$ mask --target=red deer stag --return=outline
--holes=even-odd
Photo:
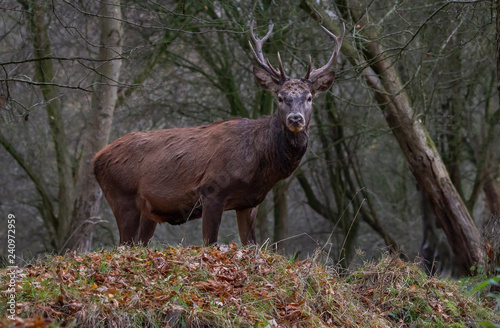
[[[205,245],[216,243],[223,210],[235,210],[241,242],[245,245],[255,242],[255,219],[258,206],[277,182],[290,176],[297,167],[307,148],[309,123],[312,115],[312,100],[317,94],[327,91],[333,83],[335,74],[330,69],[336,60],[345,31],[338,37],[322,27],[335,42],[334,50],[327,64],[318,69],[311,70],[311,57],[307,72],[302,79],[291,79],[285,73],[278,53],[278,70],[263,56],[262,45],[272,34],[273,24],[264,38],[259,40],[254,35],[252,22],[250,26],[251,50],[260,67],[252,67],[256,83],[265,90],[273,93],[278,99],[278,108],[274,114],[256,119],[235,118],[197,127],[168,129],[129,133],[113,142],[98,153],[93,160],[94,173],[115,216],[119,231],[121,244],[148,243],[153,235],[157,224],[166,222],[176,225],[201,217],[203,241]]]

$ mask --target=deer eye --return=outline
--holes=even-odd
[[[312,101],[312,97],[310,94],[307,98],[307,101],[310,102]]]
[[[280,95],[278,98],[278,102],[281,103],[283,102],[283,99]]]

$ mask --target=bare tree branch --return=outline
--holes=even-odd
[[[43,210],[46,215],[43,216],[43,218],[53,230],[54,233],[57,225],[57,221],[52,203],[50,195],[46,189],[45,190],[45,185],[39,177],[35,173],[30,166],[27,165],[24,159],[15,148],[0,131],[0,143],[3,147],[12,157],[24,171],[28,176],[34,184],[38,193],[42,200],[43,206]]]

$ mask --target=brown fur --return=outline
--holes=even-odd
[[[180,224],[189,220],[202,217],[203,240],[205,245],[217,242],[218,232],[223,211],[235,209],[241,244],[255,243],[255,219],[258,206],[276,182],[291,175],[298,165],[307,148],[309,123],[312,115],[312,100],[314,96],[329,89],[333,83],[335,75],[330,69],[340,49],[345,30],[337,37],[323,28],[335,41],[335,48],[327,64],[313,71],[310,60],[307,74],[301,79],[290,79],[284,72],[279,54],[279,71],[272,67],[262,54],[262,44],[270,37],[273,27],[272,23],[265,38],[259,40],[253,34],[253,21],[250,26],[251,50],[260,67],[253,67],[254,79],[260,87],[274,94],[278,99],[278,108],[275,114],[255,120],[237,118],[198,127],[131,133],[117,140],[99,152],[93,160],[94,173],[114,213],[120,233],[120,243],[148,243],[158,223]]]
[[[202,228],[204,244],[216,243],[222,212],[228,210],[236,210],[240,238],[243,244],[255,243],[255,223],[256,209],[276,182],[291,175],[298,165],[307,148],[309,120],[312,114],[312,97],[317,93],[327,90],[333,82],[333,72],[329,72],[314,81],[289,80],[277,82],[262,69],[253,68],[257,83],[264,89],[275,93],[279,100],[277,113],[256,120],[237,118],[203,126],[130,133],[118,139],[99,152],[93,160],[94,173],[115,215],[120,233],[120,243],[148,243],[158,223],[181,224],[189,220],[203,217]]]

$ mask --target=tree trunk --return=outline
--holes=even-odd
[[[268,213],[268,203],[267,199],[263,199],[265,200],[260,204],[259,203],[258,210],[256,220],[256,228],[257,236],[256,234],[257,242],[257,243],[261,245],[270,239],[270,233],[268,227],[267,217]]]
[[[438,274],[442,276],[453,276],[456,269],[456,262],[452,253],[450,247],[441,232],[438,231],[435,223],[436,221],[429,199],[424,190],[418,186],[417,188],[419,192],[421,200],[422,220],[423,235],[422,242],[420,249],[420,255],[424,261],[423,265],[427,274],[430,275]]]
[[[382,88],[374,84],[369,85],[375,90],[375,97],[383,112],[387,122],[395,136],[417,182],[422,185],[428,195],[440,226],[444,231],[463,272],[470,273],[471,268],[483,260],[483,252],[479,233],[463,201],[452,182],[445,166],[433,142],[425,128],[420,121],[416,119],[408,98],[401,83],[392,63],[387,59],[373,61],[372,67],[379,77]],[[384,55],[385,51],[379,43],[369,42],[365,45],[371,61]]]
[[[274,210],[274,241],[278,243],[276,247],[280,250],[285,250],[286,246],[286,241],[284,241],[288,236],[288,214],[287,197],[287,193],[288,185],[286,180],[282,180],[277,183],[273,188]]]
[[[58,210],[57,219],[53,222],[55,234],[55,245],[56,249],[60,249],[64,243],[66,237],[70,227],[72,215],[74,195],[73,184],[72,168],[62,114],[61,101],[60,103],[58,88],[52,84],[55,78],[53,63],[51,59],[35,60],[36,77],[41,84],[40,88],[44,99],[56,155],[58,178]],[[52,53],[50,42],[47,32],[48,27],[45,21],[45,10],[46,2],[41,0],[27,1],[19,1],[23,6],[27,14],[27,18],[28,26],[33,45],[34,59],[39,58],[50,57]]]
[[[464,94],[460,88],[460,84],[456,83],[453,88],[448,89],[448,102],[444,106],[444,116],[449,118],[444,130],[446,143],[448,147],[448,151],[444,152],[444,156],[443,160],[449,173],[451,179],[461,198],[465,200],[462,184],[460,165],[462,161],[461,155],[463,151],[462,134],[464,127],[464,120],[463,116],[465,112],[467,97],[457,97],[456,94]],[[462,59],[459,53],[449,58],[448,63],[450,72],[454,72],[455,76],[460,76],[462,65]],[[453,48],[458,42],[456,34],[451,39],[445,49]],[[467,209],[472,211],[472,206]]]
[[[483,186],[483,190],[485,194],[486,200],[490,210],[490,214],[483,227],[483,236],[485,240],[489,265],[491,272],[500,266],[500,189],[498,186],[498,182],[494,179],[486,181]]]
[[[392,62],[386,56],[385,49],[376,41],[369,41],[380,39],[376,32],[367,28],[363,32],[364,39],[369,40],[364,43],[363,54],[375,74],[368,69],[363,70],[363,75],[368,85],[374,91],[374,96],[380,107],[388,124],[392,130],[418,184],[422,186],[428,195],[439,224],[443,229],[459,265],[463,273],[472,274],[471,268],[483,261],[483,250],[479,232],[473,221],[462,199],[455,188],[434,143],[422,123],[416,118],[407,95]],[[311,0],[303,0],[303,7],[316,19],[331,30],[339,34],[339,24],[334,24],[324,10]],[[344,12],[346,17],[352,16],[357,24],[365,26],[367,22],[367,16],[365,12],[359,12],[354,8],[364,8],[354,0],[348,2],[349,12]],[[353,65],[357,65],[357,53],[345,41],[341,50],[348,49],[346,54]]]
[[[483,189],[490,212],[490,216],[485,223],[483,229],[483,234],[486,244],[489,263],[492,269],[498,268],[500,265],[500,189],[498,183],[499,171],[498,156],[493,156],[488,162],[486,176],[486,180],[483,185]],[[500,15],[500,1],[497,1],[496,24],[497,63],[497,89],[500,104]],[[498,109],[494,116],[497,119],[499,111]]]
[[[87,122],[88,124],[82,150],[82,156],[78,171],[78,178],[76,188],[79,193],[75,201],[74,216],[67,245],[71,249],[78,249],[82,251],[89,251],[91,245],[93,232],[103,193],[94,177],[91,164],[94,155],[108,143],[115,106],[118,98],[117,93],[122,61],[116,58],[121,57],[123,40],[122,17],[120,5],[120,0],[111,0],[101,3],[101,12],[104,17],[114,17],[112,18],[101,18],[101,45],[98,58],[104,63],[97,68],[98,76],[92,97],[91,107]]]
[[[496,215],[496,216],[500,215],[500,189],[498,185],[497,178],[498,180],[498,174],[493,177],[488,177],[483,185],[483,191],[485,195],[486,201],[491,215]]]

